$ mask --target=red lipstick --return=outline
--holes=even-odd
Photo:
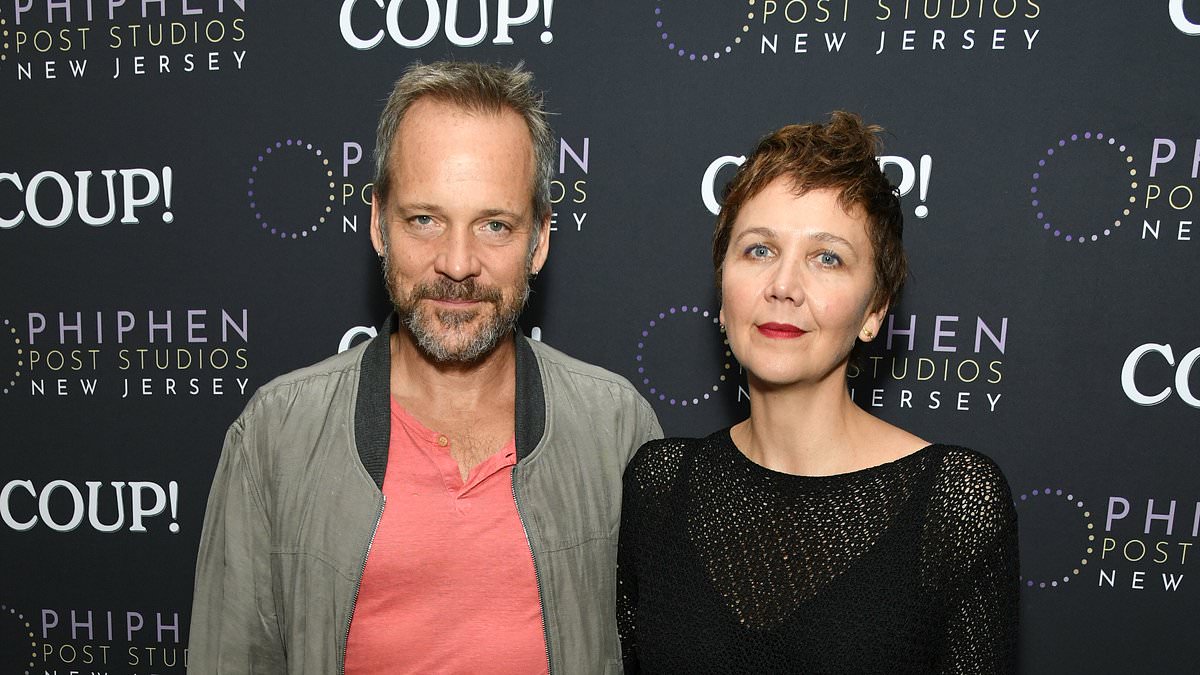
[[[780,339],[797,338],[802,336],[807,332],[793,325],[784,323],[770,322],[756,325],[757,330],[766,337]]]

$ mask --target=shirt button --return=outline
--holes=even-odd
[[[437,439],[438,446],[445,447],[449,444],[449,439],[444,435],[439,435]]]

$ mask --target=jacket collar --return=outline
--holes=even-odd
[[[384,321],[377,334],[367,345],[362,355],[357,397],[354,412],[354,434],[358,455],[364,467],[381,491],[387,464],[391,425],[390,390],[390,336],[397,329],[398,321],[394,312]],[[516,344],[515,443],[519,461],[525,458],[541,441],[545,429],[546,403],[542,379],[537,359],[529,340],[518,331],[513,331]]]

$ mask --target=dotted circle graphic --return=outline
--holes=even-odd
[[[742,41],[741,34],[748,33],[750,29],[750,23],[755,17],[755,6],[758,0],[746,0],[748,9],[746,16],[746,22],[741,25],[739,32],[733,39],[712,52],[691,49],[685,46],[671,34],[663,18],[662,0],[656,0],[654,12],[656,21],[655,26],[659,29],[661,42],[666,45],[667,49],[680,57],[688,60],[705,62],[720,59],[722,55],[731,53],[734,45],[739,45]]]
[[[0,615],[4,615],[12,617],[18,624],[22,635],[22,639],[28,639],[30,646],[30,659],[25,670],[23,670],[24,675],[29,675],[35,667],[35,663],[38,656],[37,649],[38,643],[36,642],[34,633],[31,625],[24,615],[15,609],[4,604],[0,604]]]
[[[10,32],[7,26],[7,21],[4,17],[0,16],[0,44],[2,44],[2,51],[0,51],[0,62],[6,61],[8,57],[7,52],[10,48],[10,41],[9,43]]]
[[[318,230],[318,225],[326,222],[336,198],[336,184],[333,179],[333,172],[322,150],[298,138],[278,141],[266,147],[251,166],[247,192],[250,207],[262,230],[273,236],[277,235],[281,239],[298,239],[307,238],[309,234]],[[256,177],[262,164],[272,157],[285,152],[297,150],[311,154],[320,160],[322,169],[328,181],[329,194],[328,199],[329,204],[324,207],[324,213],[317,218],[317,224],[300,225],[272,223],[261,211],[256,194]]]
[[[1051,222],[1050,215],[1042,205],[1038,181],[1042,178],[1042,174],[1056,157],[1056,153],[1066,150],[1070,145],[1078,143],[1098,143],[1119,154],[1125,164],[1130,165],[1128,173],[1130,177],[1128,204],[1136,203],[1136,196],[1134,192],[1138,187],[1137,170],[1133,167],[1134,157],[1127,152],[1127,147],[1111,136],[1107,136],[1102,132],[1086,131],[1082,133],[1073,133],[1068,137],[1060,138],[1056,144],[1046,149],[1044,157],[1040,158],[1037,164],[1038,168],[1032,175],[1032,183],[1030,188],[1031,204],[1037,210],[1036,219],[1045,231],[1052,233],[1055,238],[1061,238],[1066,241],[1082,243],[1099,241],[1101,236],[1107,237],[1122,224],[1121,218],[1116,218],[1099,233],[1088,234],[1077,231],[1069,232]],[[1127,204],[1122,211],[1122,217],[1130,216],[1130,209]]]
[[[728,372],[732,370],[732,353],[729,348],[727,340],[723,340],[724,353],[721,373],[717,383],[711,386],[711,390],[692,397],[674,397],[661,390],[661,386],[653,383],[647,371],[644,359],[646,344],[655,328],[659,327],[663,322],[676,317],[682,317],[691,314],[710,320],[713,325],[719,325],[719,319],[708,310],[684,304],[678,307],[671,307],[659,313],[656,319],[650,320],[647,327],[641,331],[636,353],[637,371],[643,386],[647,387],[650,395],[673,406],[686,407],[690,405],[697,405],[703,400],[709,400],[712,394],[719,391],[721,383],[727,382]]]
[[[1080,558],[1077,566],[1072,567],[1069,574],[1064,574],[1060,577],[1052,577],[1033,579],[1021,574],[1021,581],[1027,588],[1055,588],[1068,583],[1074,577],[1079,575],[1083,567],[1088,564],[1089,558],[1094,552],[1095,525],[1091,518],[1091,513],[1085,506],[1083,501],[1072,494],[1060,489],[1043,488],[1019,495],[1016,501],[1017,506],[1034,501],[1049,502],[1063,500],[1077,511],[1082,518],[1087,534],[1087,545],[1085,549],[1085,555]]]
[[[6,394],[15,389],[17,380],[21,375],[20,368],[24,366],[24,350],[21,340],[18,336],[16,327],[12,325],[10,320],[4,318],[3,325],[3,332],[13,341],[16,357],[16,369],[14,370],[11,378],[6,378],[0,373],[0,383],[7,379],[7,383],[0,386],[0,392]]]

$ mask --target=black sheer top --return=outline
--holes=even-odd
[[[998,467],[982,454],[960,447],[932,445],[896,461],[856,472],[824,477],[796,476],[773,471],[752,462],[735,447],[726,429],[703,439],[665,439],[644,444],[626,470],[619,550],[617,615],[626,673],[1003,673],[1015,671],[1019,581],[1016,518],[1009,487]]]

